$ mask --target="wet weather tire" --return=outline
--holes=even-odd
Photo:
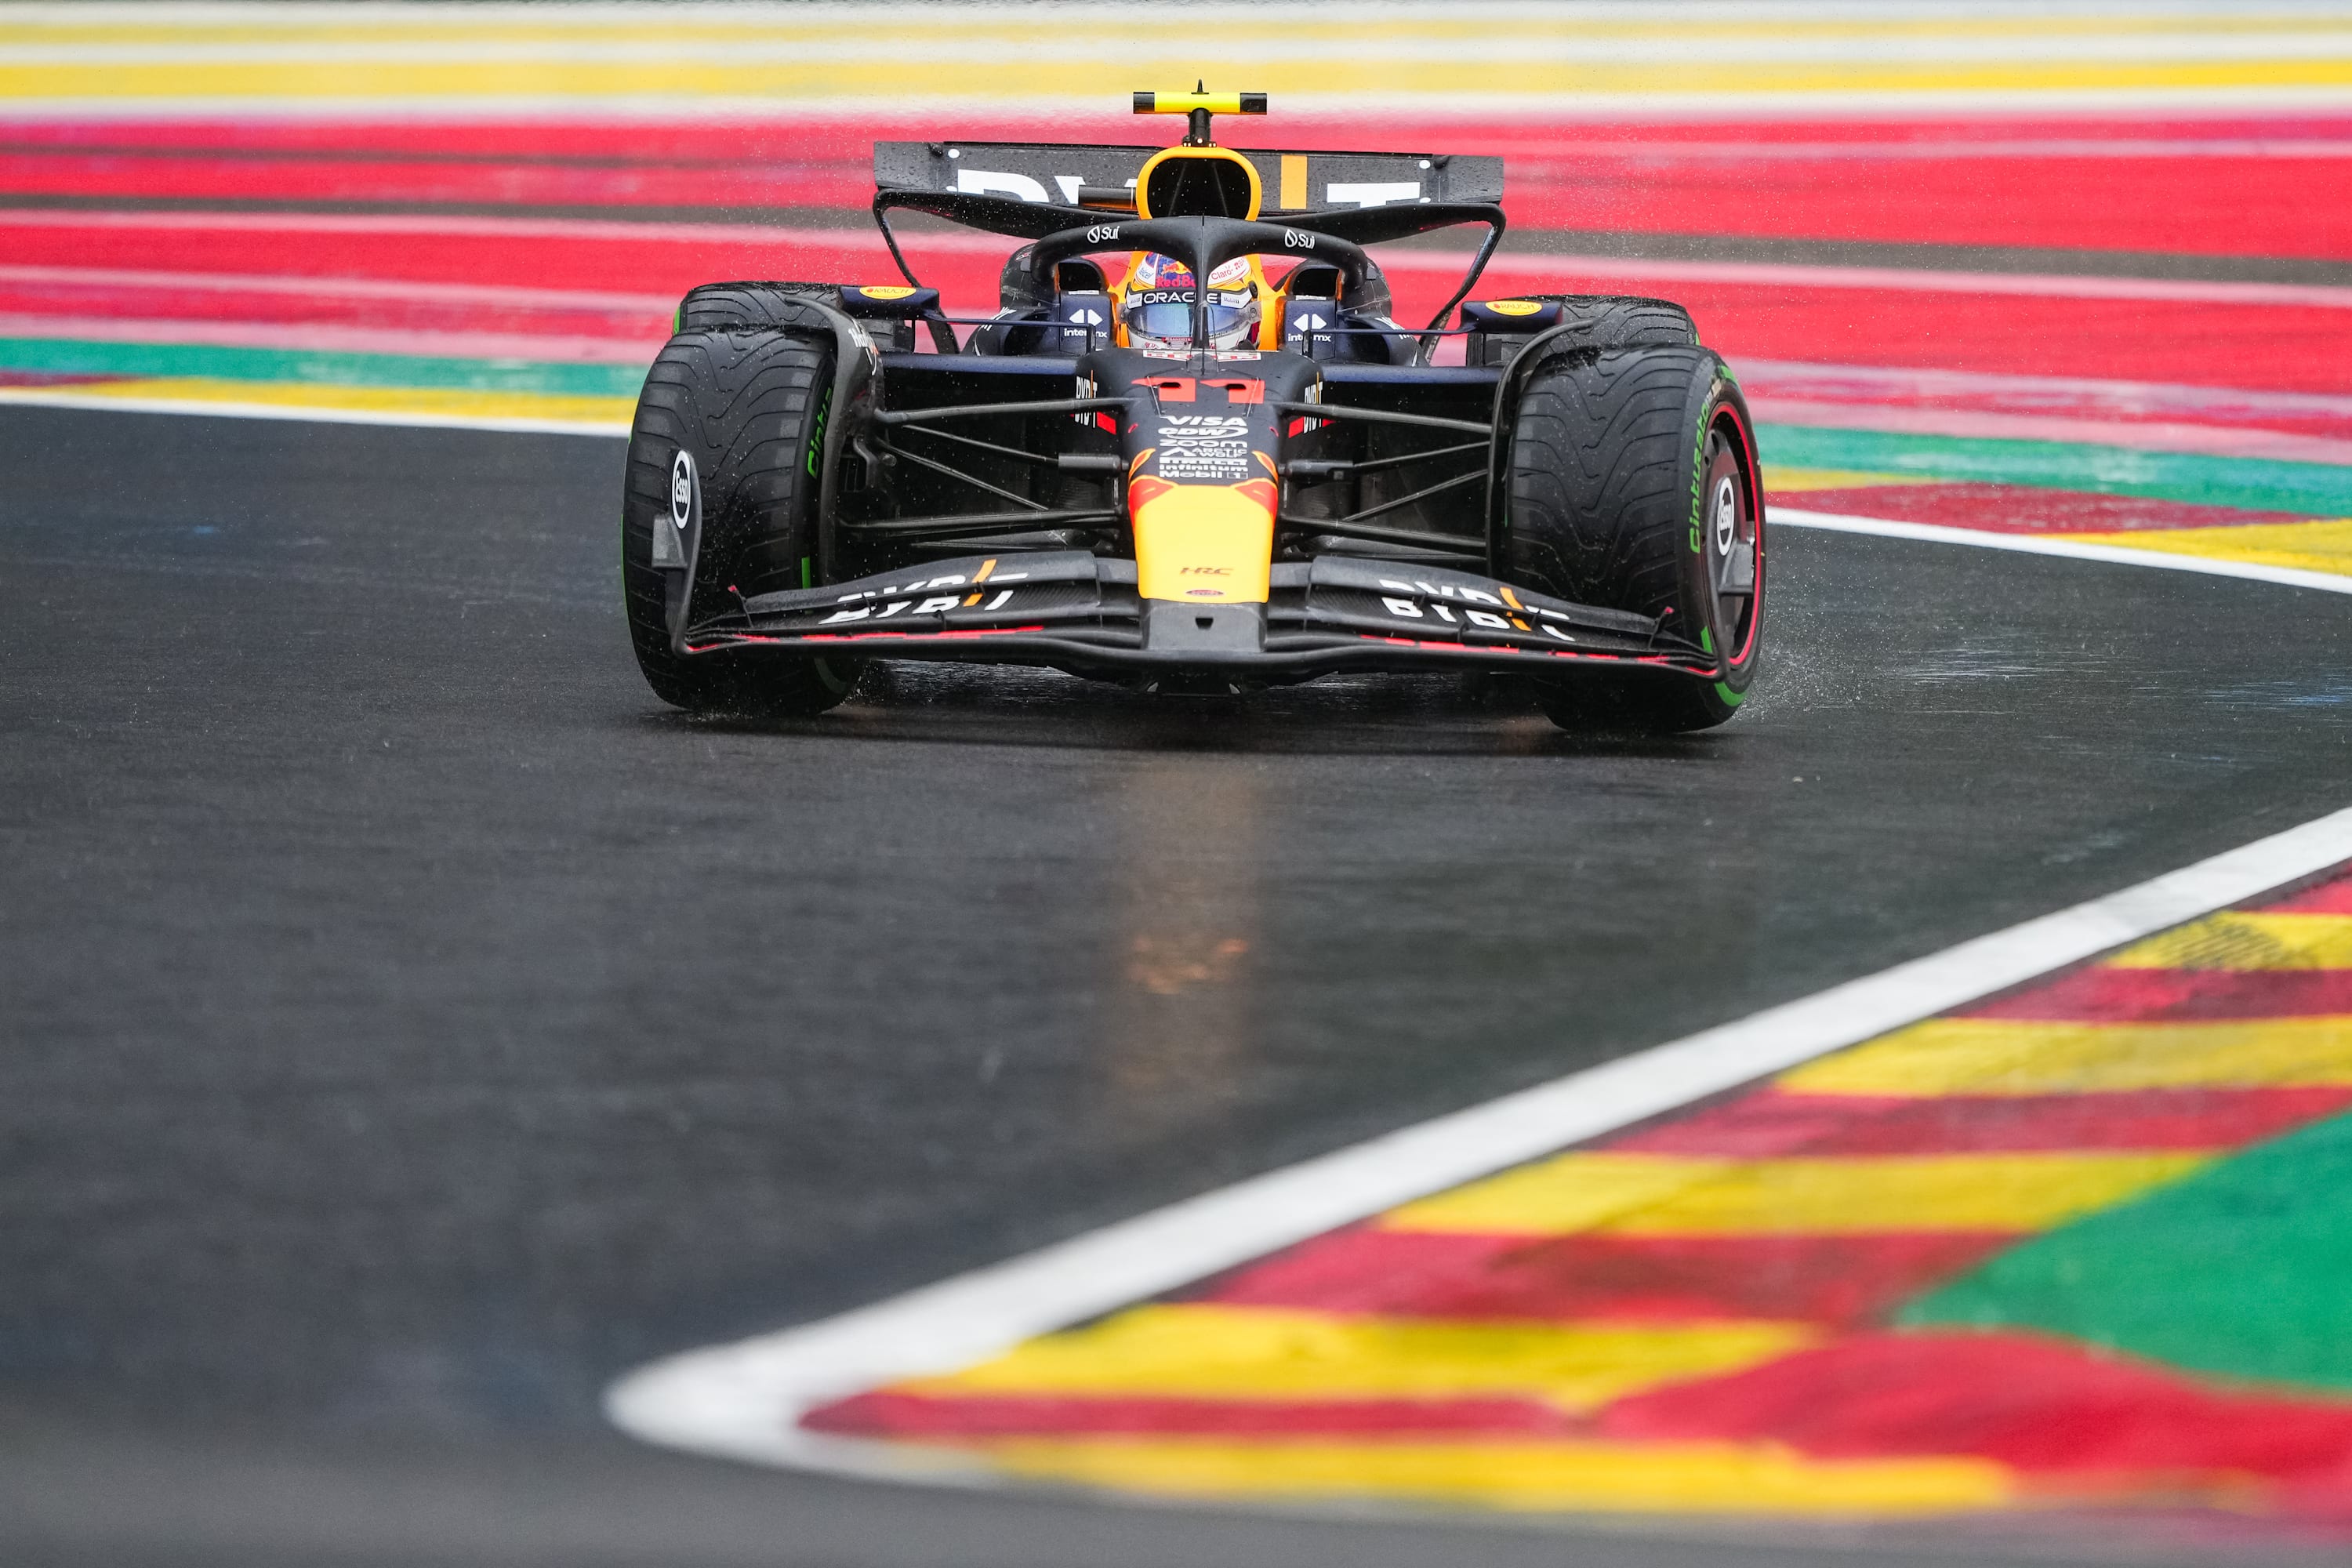
[[[1598,351],[1631,347],[1694,345],[1698,342],[1695,323],[1685,308],[1671,301],[1645,297],[1597,295],[1561,297],[1563,332],[1549,344]]]
[[[1719,658],[1717,678],[1598,665],[1550,673],[1536,682],[1544,709],[1563,727],[1661,732],[1698,730],[1722,723],[1737,711],[1755,678],[1761,647],[1764,565],[1761,494],[1747,409],[1735,382],[1713,352],[1694,345],[1551,354],[1531,373],[1517,405],[1509,458],[1509,489],[1496,564],[1515,583],[1581,603],[1658,617],[1664,630]]]
[[[688,292],[677,310],[674,331],[685,332],[787,327],[803,323],[810,298],[829,299],[835,292],[827,286],[782,282],[740,281],[700,285]]]
[[[677,453],[688,449],[702,479],[703,531],[689,620],[729,607],[741,595],[804,584],[815,549],[816,460],[833,386],[835,351],[831,340],[757,327],[680,331],[656,358],[641,395],[629,444],[622,532],[624,594],[632,641],[645,679],[663,700],[689,710],[772,716],[814,715],[846,697],[856,671],[826,662],[744,650],[683,657],[672,652],[665,615],[665,573],[652,564],[653,530],[671,526],[670,480]]]

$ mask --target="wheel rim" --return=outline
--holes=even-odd
[[[1737,453],[1724,430],[1718,426],[1708,437],[1706,489],[1702,504],[1702,535],[1708,564],[1710,584],[1716,596],[1717,626],[1726,658],[1735,660],[1745,652],[1757,590],[1757,533],[1753,510]]]

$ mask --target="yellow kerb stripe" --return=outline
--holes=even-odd
[[[2352,915],[2316,913],[2227,913],[2204,919],[2133,945],[2105,962],[2108,967],[2240,971],[2309,970],[2352,967]]]
[[[2036,1153],[1779,1160],[1742,1163],[1590,1153],[1567,1154],[1392,1211],[1380,1223],[1388,1229],[1535,1236],[1585,1232],[1622,1236],[1804,1234],[1906,1231],[2034,1230],[2055,1225],[2186,1174],[2207,1161],[2202,1154]]]
[[[688,55],[644,48],[597,59],[560,48],[525,58],[479,58],[459,47],[440,59],[404,59],[398,51],[323,53],[309,58],[47,60],[0,65],[0,100],[126,102],[143,99],[316,100],[714,97],[799,105],[850,99],[904,100],[934,95],[1012,101],[1068,101],[1075,72],[1100,69],[1109,43],[1078,40],[992,57],[984,72],[944,47],[930,58],[782,50]],[[1678,59],[1670,64],[1552,58],[1502,47],[1467,59],[1451,52],[1275,57],[1253,67],[1276,102],[1301,94],[1447,97],[1473,101],[1488,95],[1665,96],[2095,92],[2190,94],[2271,89],[2329,90],[2352,86],[2352,56],[2302,55],[2201,59],[2058,58]],[[1118,66],[1129,80],[1184,68],[1241,69],[1181,48],[1127,56]]]
[[[1048,1441],[1025,1439],[985,1446],[991,1462],[1023,1477],[1171,1495],[1412,1498],[1504,1509],[1651,1512],[1710,1511],[1840,1516],[1913,1516],[1990,1510],[2012,1500],[2013,1484],[2001,1466],[1968,1458],[1812,1460],[1777,1447],[1717,1444],[1622,1445],[1598,1443],[1279,1442],[1255,1444],[1221,1440],[1106,1439]]]
[[[2067,537],[2079,542],[2340,574],[2352,574],[2352,518],[2300,522],[2075,534]]]
[[[2174,1088],[2352,1084],[2352,1016],[2335,1016],[2192,1024],[2071,1024],[1999,1019],[1935,1018],[1780,1075],[1780,1087],[1800,1093],[1906,1096],[2042,1094]]]
[[[22,45],[324,44],[351,46],[446,42],[457,47],[522,44],[835,43],[870,47],[950,42],[997,42],[1036,47],[1037,25],[1015,7],[878,8],[890,26],[748,7],[740,17],[688,13],[652,25],[632,12],[566,7],[520,21],[512,13],[349,8],[341,18],[299,11],[280,17],[269,5],[249,5],[129,20],[62,9],[0,16],[0,43]],[[1307,12],[1257,21],[1218,12],[1215,40],[1399,44],[1492,40],[1501,48],[1540,41],[1670,40],[1701,47],[1714,40],[1864,44],[1881,39],[1901,46],[1932,38],[2014,42],[2027,49],[2042,39],[2109,37],[2125,52],[2143,37],[2186,35],[2294,37],[2330,32],[2334,19],[2323,14],[2244,13],[2211,8],[2171,14],[1958,16],[1852,14],[1841,16],[1616,16],[1523,9],[1504,17],[1402,12],[1328,20]],[[1073,13],[1054,36],[1101,47],[1111,58],[1134,45],[1133,27],[1118,20]]]
[[[1868,488],[1895,485],[1916,486],[1945,482],[1917,475],[1788,467],[1767,462],[1762,468],[1767,495],[1775,490],[1811,490]]]
[[[40,401],[54,395],[186,404],[192,407],[234,405],[375,413],[425,414],[442,417],[549,420],[628,428],[635,407],[632,399],[457,388],[364,386],[199,377],[157,377],[16,389],[0,388],[0,400]]]
[[[1666,1204],[1703,1183],[1722,1179],[1737,1169],[1737,1162],[1575,1152],[1528,1164],[1390,1211],[1377,1222],[1385,1230],[1562,1234],[1595,1230],[1630,1215]]]
[[[1683,1324],[1481,1322],[1342,1317],[1308,1311],[1189,1303],[1139,1306],[1092,1326],[1034,1339],[993,1360],[955,1373],[899,1385],[910,1391],[936,1394],[1159,1395],[1232,1400],[1391,1398],[1520,1395],[1570,1411],[1582,1411],[1659,1383],[1735,1372],[1811,1342],[1817,1331],[1798,1323],[1738,1321]]]

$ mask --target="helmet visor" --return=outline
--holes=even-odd
[[[1189,289],[1181,299],[1158,299],[1131,306],[1126,318],[1132,339],[1190,346],[1192,336],[1192,308]],[[1212,291],[1207,313],[1210,342],[1216,346],[1230,347],[1245,334],[1255,315],[1253,296],[1246,291]]]

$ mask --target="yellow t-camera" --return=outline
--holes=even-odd
[[[1216,113],[1264,115],[1267,112],[1267,95],[1264,92],[1210,93],[1201,85],[1192,91],[1158,92],[1139,90],[1133,93],[1133,112],[1139,114],[1185,114],[1189,120],[1184,143],[1194,146],[1211,146],[1211,116]]]
[[[1266,114],[1268,96],[1264,92],[1234,92],[1179,91],[1173,92],[1136,91],[1133,95],[1133,112],[1139,114],[1187,114],[1197,110],[1213,113]]]

